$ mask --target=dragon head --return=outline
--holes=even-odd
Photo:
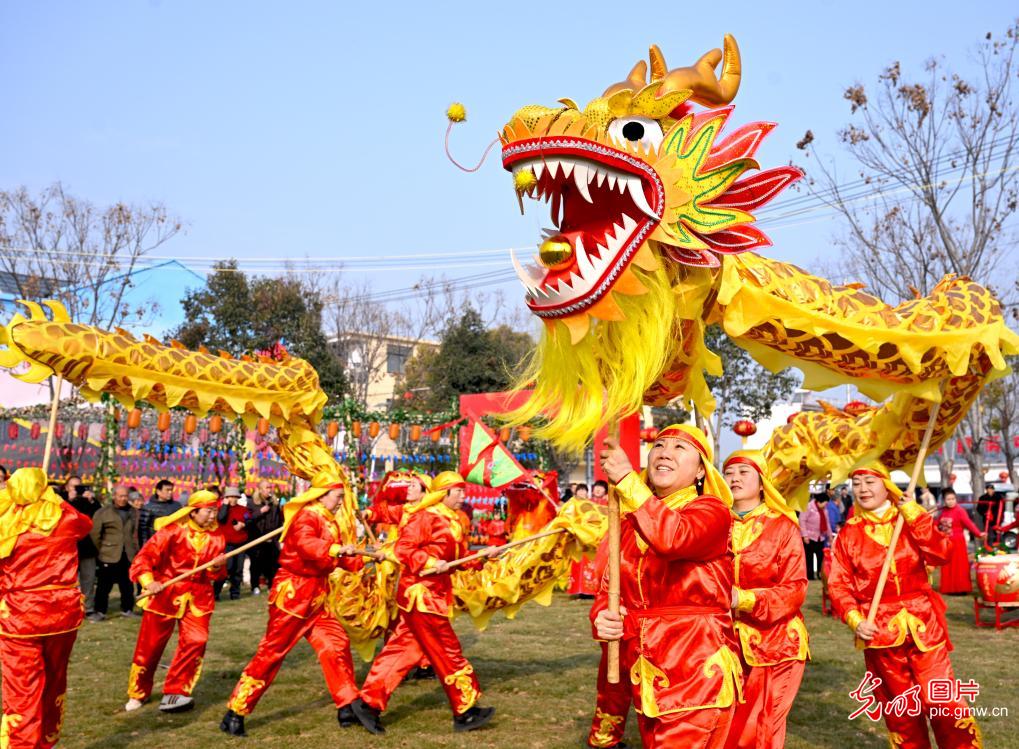
[[[561,99],[559,108],[530,105],[519,109],[500,133],[503,166],[512,173],[518,195],[550,203],[553,228],[545,230],[534,265],[512,260],[526,291],[527,308],[546,323],[544,337],[527,377],[536,382],[536,395],[517,417],[554,414],[543,434],[564,445],[580,446],[580,434],[597,424],[640,406],[643,396],[675,358],[684,332],[677,327],[678,319],[703,320],[698,303],[694,295],[677,302],[676,287],[690,286],[689,279],[713,279],[723,257],[771,244],[754,223],[751,211],[766,203],[802,174],[792,166],[745,174],[759,167],[752,157],[774,123],[749,123],[720,138],[741,80],[741,59],[734,38],[726,34],[723,50],[710,50],[693,65],[669,70],[657,45],[650,48],[649,63],[638,61],[624,81],[616,83],[582,109],[570,99]],[[598,403],[584,406],[580,402],[593,398]]]

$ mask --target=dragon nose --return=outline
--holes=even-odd
[[[539,247],[539,258],[541,263],[546,267],[550,269],[559,269],[571,263],[573,258],[574,252],[571,244],[564,236],[558,235],[544,240]]]

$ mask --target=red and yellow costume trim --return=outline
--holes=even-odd
[[[744,679],[744,701],[736,706],[726,745],[727,749],[780,749],[785,745],[786,722],[801,681],[809,651],[807,630],[800,609],[805,599],[807,584],[804,550],[795,516],[769,480],[765,457],[759,451],[737,451],[724,462],[723,470],[735,464],[750,466],[758,474],[763,502],[742,517],[733,512],[732,545],[737,603],[734,613]]]
[[[928,583],[927,566],[939,566],[947,563],[951,549],[950,537],[938,531],[932,518],[917,503],[909,501],[878,513],[858,508],[836,538],[828,584],[835,612],[854,630],[867,617],[897,518],[901,514],[906,522],[897,544],[887,582],[875,619],[877,634],[868,642],[858,641],[858,647],[863,647],[866,667],[884,682],[873,693],[879,700],[888,701],[918,684],[924,709],[919,717],[897,716],[886,711],[885,720],[889,734],[898,738],[900,747],[927,746],[928,684],[933,679],[955,679],[948,653],[951,649],[944,612],[946,604]],[[929,719],[939,747],[979,747],[983,745],[975,721],[963,726],[954,718],[942,716]],[[891,499],[903,496],[883,466],[872,464],[851,474],[876,475],[887,485]],[[941,704],[947,708],[963,707],[965,702]]]
[[[176,629],[178,641],[163,687],[163,693],[190,696],[199,679],[209,634],[211,615],[215,606],[213,583],[225,576],[225,567],[214,566],[165,588],[142,601],[143,614],[128,680],[128,697],[144,701],[151,695],[155,673],[169,639]],[[225,552],[225,538],[216,524],[206,528],[200,526],[189,517],[193,511],[217,506],[218,499],[215,494],[203,490],[192,493],[185,507],[155,523],[157,532],[141,549],[132,562],[129,576],[144,587],[155,581],[166,581],[212,561]]]
[[[77,584],[78,561],[77,542],[87,536],[92,526],[91,520],[62,501],[47,485],[46,475],[38,468],[23,468],[14,472],[0,493],[0,668],[3,674],[2,717],[0,724],[0,745],[14,749],[52,746],[59,740],[64,714],[68,662],[84,615],[83,599]]]

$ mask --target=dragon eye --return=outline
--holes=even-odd
[[[656,149],[661,143],[663,139],[662,128],[656,120],[641,116],[631,116],[617,119],[611,122],[608,127],[608,135],[620,145],[634,144],[638,143],[647,150]]]

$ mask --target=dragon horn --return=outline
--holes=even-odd
[[[621,90],[641,91],[647,84],[647,63],[642,60],[636,63],[625,80],[614,84],[608,87],[602,95],[606,97]]]
[[[687,89],[693,92],[690,100],[705,106],[720,106],[730,103],[735,97],[739,89],[741,78],[741,59],[739,49],[732,34],[726,34],[724,38],[724,51],[716,48],[704,54],[693,66],[679,68],[669,71],[659,48],[654,44],[650,50],[652,80],[662,80],[662,85],[657,93],[659,97],[669,92]],[[722,75],[716,79],[715,68],[722,62]]]

